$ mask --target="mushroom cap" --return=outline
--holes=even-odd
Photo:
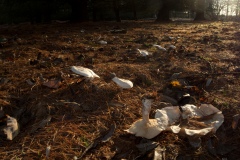
[[[183,113],[182,115],[184,119],[194,117],[202,117],[211,115],[216,113],[221,112],[221,111],[217,109],[217,108],[210,104],[202,104],[198,107],[194,105],[190,104],[187,104],[183,106],[182,105]]]
[[[181,128],[180,130],[179,126],[172,126],[170,127],[173,132],[175,133],[179,133],[180,131],[184,134],[182,135],[191,136],[196,136],[200,137],[209,133],[212,132],[214,133],[221,125],[224,121],[224,117],[221,111],[214,107],[213,105],[209,104],[202,104],[198,107],[193,105],[188,104],[183,106],[183,111],[182,115],[183,119],[188,118],[192,118],[199,117],[202,119],[201,121],[195,120],[196,122],[192,121],[197,124],[199,122],[207,126],[203,128],[200,127],[200,126],[193,129],[186,126],[181,127]]]
[[[96,74],[91,70],[91,69],[80,66],[71,66],[71,71],[72,71],[77,74],[81,75],[88,78],[96,78],[94,77],[101,78]]]
[[[152,45],[155,47],[159,50],[163,51],[167,51],[166,48],[163,47],[159,45],[154,44],[156,45]]]
[[[149,54],[149,52],[145,50],[143,50],[137,49],[142,56],[148,56]]]
[[[142,119],[135,121],[131,126],[129,129],[125,130],[127,132],[131,134],[134,134],[135,136],[142,137],[149,139],[153,138],[159,134],[163,131],[163,129],[158,127],[158,123],[156,119],[149,119],[149,122],[147,122]]]
[[[177,107],[169,106],[171,107],[166,107],[162,109],[157,109],[155,115],[155,120],[156,118],[159,124],[159,127],[165,128],[166,129],[167,128],[174,123],[178,121],[179,121],[179,119],[181,115],[181,113],[178,107]]]
[[[171,49],[175,50],[176,48],[177,47],[171,44],[167,44],[166,43],[165,48],[169,50],[170,49]]]
[[[119,78],[115,76],[116,77],[112,78],[112,82],[113,80],[117,85],[121,87],[121,88],[128,89],[133,87],[133,83],[129,80],[124,79],[120,78]],[[114,77],[114,74],[113,75]]]
[[[196,137],[200,137],[212,132],[213,134],[220,127],[224,120],[224,117],[221,111],[214,107],[213,105],[209,104],[202,104],[198,107],[194,105],[190,104],[185,104],[187,105],[182,106],[183,112],[181,113],[178,107],[170,106],[172,107],[166,107],[162,109],[157,109],[156,111],[155,118],[157,121],[159,125],[158,127],[162,127],[164,131],[165,130],[169,130],[169,129],[174,133],[189,137],[195,136]],[[185,126],[183,122],[178,125],[174,125],[175,122],[179,121],[180,116],[184,119],[188,119],[188,122]]]
[[[190,129],[184,129],[186,134],[190,136],[195,136],[193,135],[197,136],[195,135],[201,136],[205,135],[211,132],[213,128],[212,127],[209,127],[205,128],[196,130]]]

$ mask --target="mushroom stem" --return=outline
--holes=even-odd
[[[146,109],[145,111],[143,107],[143,114],[142,112],[143,116],[143,121],[146,123],[150,122],[149,121],[149,113]]]
[[[146,123],[150,122],[149,121],[149,116],[151,109],[152,99],[145,99],[145,98],[142,100],[143,104],[142,112],[143,116],[143,121]]]

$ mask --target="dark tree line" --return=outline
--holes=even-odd
[[[204,19],[204,12],[207,5],[211,4],[211,0],[0,0],[0,16],[1,14],[0,21],[4,18],[8,19],[9,22],[19,19],[25,20],[29,20],[34,23],[43,22],[48,22],[55,18],[63,17],[63,19],[69,19],[74,22],[81,22],[91,20],[95,21],[108,20],[113,18],[120,23],[122,17],[129,19],[136,20],[140,17],[153,17],[154,14],[157,15],[157,21],[169,21],[169,12],[172,10],[176,10],[180,11],[187,10],[191,11],[196,12],[196,19],[200,20]]]

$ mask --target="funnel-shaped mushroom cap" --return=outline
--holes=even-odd
[[[190,144],[194,147],[199,147],[201,144],[201,137],[208,134],[209,133],[215,133],[218,128],[220,127],[224,120],[224,117],[221,111],[214,107],[213,105],[209,104],[202,104],[198,107],[194,105],[190,104],[185,104],[187,105],[182,106],[182,111],[181,113],[178,107],[164,107],[166,108],[156,110],[155,119],[159,120],[158,121],[159,127],[165,128],[165,131],[169,129],[174,133],[188,138]],[[180,121],[180,124],[174,126],[174,122]],[[181,117],[182,119],[179,118]]]
[[[209,133],[212,132],[214,133],[220,127],[224,120],[224,117],[221,111],[214,107],[213,105],[209,104],[202,104],[198,107],[194,105],[187,104],[182,107],[183,109],[182,117],[185,118],[197,118],[197,120],[194,120],[191,122],[196,124],[196,125],[200,123],[206,126],[207,127],[202,128],[201,125],[198,127],[194,127],[194,129],[190,126],[191,127],[186,126],[182,126],[180,130],[180,127],[178,126],[172,126],[170,127],[173,132],[176,133],[182,132],[187,136],[195,136],[200,137]]]
[[[156,110],[155,119],[157,119],[159,126],[160,127],[164,129],[170,128],[169,127],[169,126],[178,121],[179,121],[179,119],[181,115],[181,113],[178,107],[174,107],[173,106],[169,107],[166,107],[162,109],[158,109]]]
[[[101,78],[96,74],[91,70],[91,69],[80,66],[71,66],[71,70],[75,73],[83,76],[88,78],[92,80],[92,79],[96,78],[94,77]]]

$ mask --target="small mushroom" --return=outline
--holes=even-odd
[[[111,76],[112,81],[113,81],[119,86],[124,89],[128,89],[133,87],[133,83],[129,80],[124,79],[120,78],[117,77],[115,73],[111,73],[110,78]]]
[[[10,115],[5,115],[7,116],[7,124],[5,128],[3,130],[6,135],[7,135],[7,139],[9,140],[13,140],[19,133],[19,125],[16,119],[12,117],[8,116]]]
[[[156,44],[152,46],[156,47],[159,51],[163,51],[166,52],[167,51],[166,48],[162,47],[163,46],[157,45]]]
[[[175,50],[176,48],[177,47],[171,44],[166,44],[165,47],[167,50]]]
[[[137,49],[140,54],[145,57],[150,55],[150,53],[148,51],[144,50]]]
[[[85,78],[86,76],[86,79],[91,81],[92,80],[96,77],[97,78],[101,78],[96,74],[91,70],[91,69],[80,66],[71,66],[71,71],[72,71],[77,74],[80,75],[84,76]]]

